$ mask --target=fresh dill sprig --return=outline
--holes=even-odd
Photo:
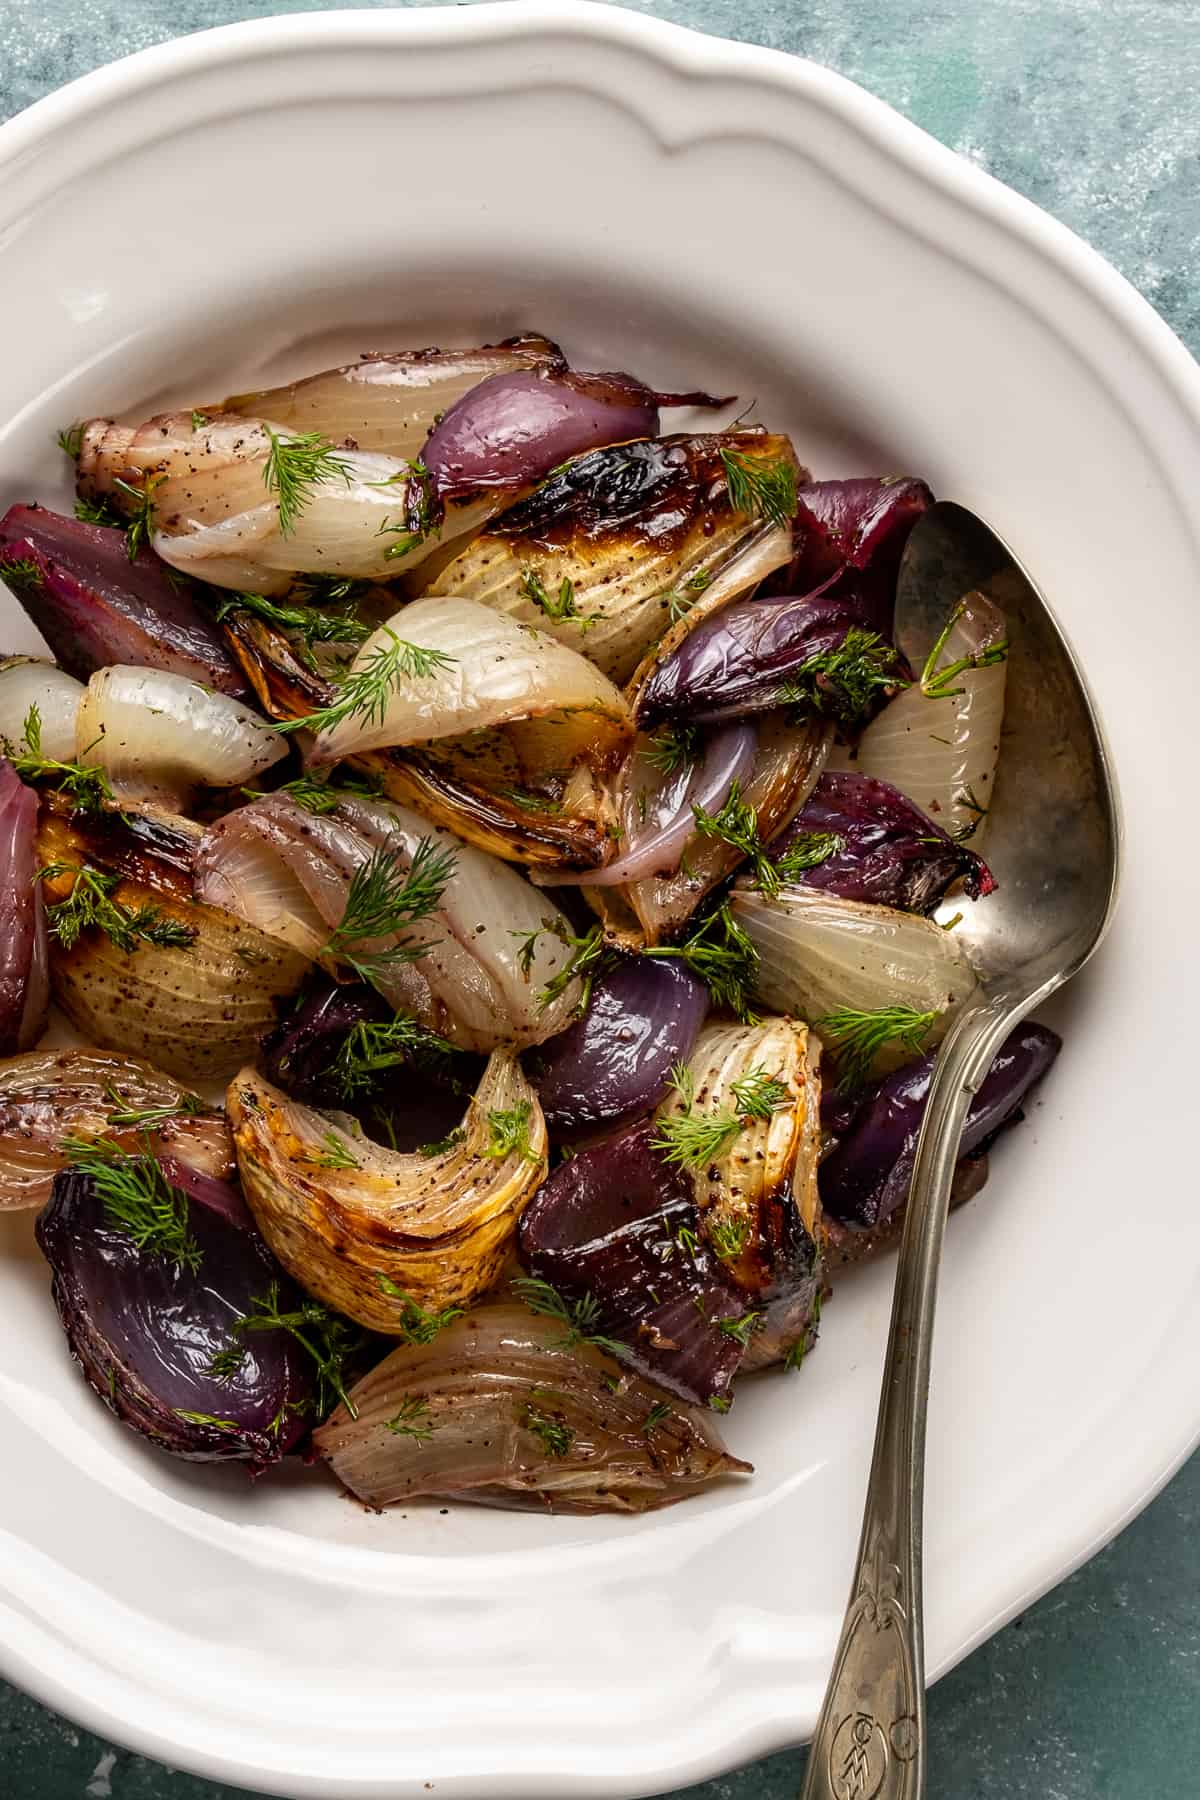
[[[189,948],[196,937],[196,928],[162,915],[156,907],[147,903],[133,909],[111,897],[121,878],[116,875],[106,875],[85,865],[78,866],[60,862],[46,866],[39,873],[39,880],[51,880],[69,874],[75,877],[70,894],[63,900],[46,904],[46,916],[49,932],[66,951],[72,948],[85,930],[95,926],[104,932],[117,948],[131,955],[142,942],[159,947]]]
[[[783,881],[788,881],[805,872],[819,866],[845,847],[845,840],[838,834],[830,832],[809,831],[796,833],[783,851],[773,856],[774,867]]]
[[[353,466],[345,457],[337,455],[329,441],[317,431],[283,436],[264,424],[270,447],[263,471],[263,483],[277,502],[279,535],[288,536],[319,486],[340,478],[346,486],[350,485]]]
[[[1009,648],[1008,638],[1003,639],[979,652],[959,658],[942,669],[937,669],[938,660],[954,627],[965,612],[965,602],[961,601],[952,611],[928,655],[920,677],[920,689],[926,698],[947,698],[961,696],[966,690],[962,686],[950,688],[949,683],[966,671],[1000,664],[1006,660]]]
[[[972,787],[968,785],[953,796],[953,804],[965,808],[975,816],[955,828],[950,834],[956,842],[965,843],[975,836],[983,819],[987,817],[990,809],[976,798]]]
[[[753,1023],[756,1017],[752,1005],[759,964],[758,953],[751,939],[733,916],[729,903],[725,901],[699,921],[689,937],[680,944],[648,947],[642,954],[652,957],[679,957],[708,987],[715,1004],[728,1009],[744,1022]]]
[[[194,1425],[214,1428],[224,1432],[237,1432],[241,1429],[235,1421],[203,1413],[173,1408],[173,1415]]]
[[[819,1287],[814,1297],[811,1313],[804,1332],[789,1348],[784,1358],[784,1367],[789,1370],[798,1370],[817,1340],[821,1315],[821,1292]]]
[[[197,432],[210,423],[209,416],[200,410],[193,409],[190,415],[193,432]]]
[[[529,1131],[532,1109],[530,1101],[523,1101],[510,1110],[493,1109],[487,1114],[488,1142],[483,1154],[491,1159],[502,1160],[516,1153],[529,1162],[540,1162],[543,1158],[531,1148]]]
[[[563,1459],[568,1454],[576,1436],[575,1431],[558,1418],[552,1416],[528,1402],[520,1422],[527,1431],[538,1437],[547,1453],[557,1459]]]
[[[598,1331],[601,1318],[601,1306],[589,1291],[579,1301],[569,1302],[549,1283],[539,1277],[517,1277],[511,1283],[512,1291],[533,1313],[560,1321],[565,1328],[563,1337],[547,1347],[554,1349],[570,1349],[581,1343],[587,1343],[618,1357],[627,1347]]]
[[[889,1044],[897,1044],[917,1056],[921,1054],[925,1041],[940,1015],[937,1011],[920,1012],[908,1006],[894,1006],[872,1010],[838,1009],[813,1022],[814,1028],[834,1049],[839,1070],[841,1089],[851,1089],[865,1082],[879,1051]]]
[[[649,1437],[659,1425],[671,1416],[673,1410],[671,1404],[664,1401],[653,1403],[641,1428],[643,1435]]]
[[[129,504],[125,514],[125,544],[129,562],[135,562],[142,547],[149,547],[154,527],[154,493],[165,477],[159,475],[148,477],[140,489],[119,477],[114,477],[114,485],[126,498]]]
[[[329,1169],[357,1169],[361,1166],[358,1159],[332,1128],[325,1133],[322,1139],[322,1150],[304,1158],[319,1167]]]
[[[398,837],[377,848],[354,873],[349,885],[342,918],[325,945],[322,952],[339,958],[367,979],[390,966],[417,959],[427,947],[402,936],[395,944],[370,949],[373,942],[402,933],[406,927],[427,917],[436,910],[458,863],[454,853],[428,838],[421,839],[406,868],[402,859],[403,843]]]
[[[668,609],[669,623],[675,624],[685,617],[695,604],[702,592],[712,584],[713,576],[705,571],[698,571],[684,582],[681,587],[669,590],[663,597]]]
[[[360,668],[351,670],[338,685],[334,699],[325,707],[303,717],[275,722],[274,729],[287,733],[302,729],[324,733],[350,717],[361,718],[364,724],[377,724],[383,721],[391,694],[406,680],[427,679],[457,663],[458,659],[440,651],[403,640],[388,627],[383,634],[389,642],[379,642]]]
[[[39,564],[30,557],[0,561],[0,577],[15,595],[31,594],[40,589],[43,584],[43,575]]]
[[[61,1145],[72,1170],[90,1178],[110,1224],[129,1235],[140,1252],[172,1261],[176,1268],[195,1272],[201,1264],[201,1250],[189,1231],[189,1203],[186,1193],[169,1182],[146,1139],[142,1153],[132,1155],[110,1138],[83,1140],[67,1135]]]
[[[442,1139],[429,1142],[418,1147],[418,1154],[427,1157],[432,1157],[444,1154],[461,1145],[466,1139],[466,1130],[461,1126],[453,1129]]]
[[[240,592],[219,601],[214,617],[220,622],[232,613],[245,612],[283,630],[298,635],[301,654],[310,667],[314,666],[313,647],[316,643],[340,644],[357,647],[369,636],[372,628],[360,620],[351,604],[343,603],[335,609],[327,611],[313,605],[272,599],[259,594]]]
[[[246,1346],[234,1343],[213,1355],[205,1371],[208,1376],[222,1382],[230,1381],[244,1364],[248,1352]]]
[[[430,1311],[420,1306],[409,1293],[382,1272],[376,1277],[381,1293],[402,1302],[402,1312],[390,1328],[406,1342],[416,1345],[428,1344],[457,1319],[463,1315],[463,1307],[449,1307],[439,1312]]]
[[[73,461],[77,463],[81,454],[84,429],[83,422],[77,421],[56,434],[56,442],[61,451]]]
[[[728,1413],[732,1405],[732,1398],[728,1396],[713,1395],[708,1402],[709,1409],[722,1414]]]
[[[789,526],[797,510],[797,477],[795,467],[784,459],[770,460],[751,457],[728,447],[721,447],[720,454],[730,501],[734,509],[751,516],[761,516],[777,527]]]
[[[727,1316],[712,1321],[720,1333],[733,1339],[744,1348],[748,1347],[750,1339],[754,1332],[761,1327],[766,1314],[761,1310],[751,1310],[740,1316]]]
[[[698,763],[703,752],[703,743],[700,727],[684,723],[679,725],[664,727],[650,739],[648,747],[639,752],[642,758],[667,776]]]
[[[318,1375],[317,1417],[322,1420],[339,1400],[346,1408],[351,1419],[357,1419],[358,1412],[345,1387],[344,1375],[347,1362],[361,1351],[366,1341],[364,1333],[317,1301],[305,1297],[296,1309],[281,1311],[279,1282],[273,1281],[265,1296],[254,1299],[248,1312],[235,1322],[233,1329],[238,1336],[266,1330],[285,1330],[304,1349],[314,1364]]]
[[[750,1233],[749,1222],[744,1217],[714,1219],[707,1227],[707,1238],[714,1253],[721,1261],[736,1261],[744,1252]]]
[[[535,569],[527,568],[522,571],[520,585],[522,591],[542,612],[552,622],[572,621],[578,624],[584,633],[598,622],[597,616],[580,613],[576,600],[575,585],[569,577],[563,577],[556,595],[551,596]]]
[[[74,517],[81,522],[112,529],[125,529],[125,521],[112,505],[103,499],[77,498],[74,504]]]
[[[742,799],[740,783],[735,779],[720,810],[714,814],[702,805],[694,803],[692,809],[697,831],[702,836],[720,840],[735,850],[751,864],[757,885],[769,898],[778,893],[781,883],[779,871],[768,856],[759,829],[756,811]]]
[[[432,1438],[434,1427],[428,1402],[416,1396],[410,1396],[401,1402],[399,1409],[393,1417],[385,1422],[385,1428],[394,1435],[402,1435],[412,1438],[419,1446]]]
[[[839,647],[815,653],[777,690],[776,703],[806,716],[829,717],[848,729],[862,720],[879,693],[906,686],[899,672],[896,651],[878,633],[851,626]]]
[[[15,746],[3,739],[5,753],[17,774],[24,780],[52,778],[57,789],[72,800],[78,810],[88,813],[102,811],[106,804],[116,804],[109,778],[102,769],[45,757],[42,748],[42,720],[37,703],[31,705],[23,721],[21,745]]]
[[[659,1118],[657,1132],[651,1143],[662,1152],[667,1163],[696,1170],[716,1160],[741,1132],[742,1124],[736,1113],[719,1111],[699,1115],[695,1110],[695,1076],[686,1064],[677,1063],[672,1070],[669,1083],[680,1099],[682,1112]]]
[[[106,1116],[106,1124],[117,1129],[151,1129],[182,1116],[199,1116],[208,1110],[198,1096],[188,1093],[181,1094],[178,1100],[150,1107],[139,1108],[128,1105],[114,1082],[107,1082],[103,1090],[105,1099],[112,1109]]]
[[[768,1120],[778,1111],[790,1104],[791,1096],[787,1085],[760,1065],[756,1065],[743,1076],[733,1081],[730,1086],[739,1117],[746,1119]]]
[[[453,1046],[444,1038],[420,1024],[415,1018],[399,1015],[387,1022],[361,1021],[352,1027],[325,1073],[338,1093],[346,1100],[374,1089],[383,1073],[399,1066],[431,1067],[444,1065],[454,1055]]]
[[[336,783],[328,777],[307,773],[282,784],[275,790],[241,789],[242,793],[249,799],[265,798],[270,792],[286,795],[305,810],[315,815],[328,815],[334,811],[342,799],[347,797],[377,799],[384,797],[381,779],[369,775],[357,774],[347,768],[339,772]]]
[[[581,1014],[585,1011],[590,1000],[592,988],[604,960],[609,954],[602,927],[597,923],[582,936],[566,934],[561,930],[556,933],[571,950],[571,956],[550,980],[538,997],[539,1006],[544,1008],[562,995],[574,980],[579,979],[582,984],[581,996],[576,1011]]]

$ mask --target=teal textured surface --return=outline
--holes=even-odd
[[[635,0],[634,10],[812,57],[861,83],[951,146],[1043,206],[1100,249],[1155,305],[1195,354],[1200,346],[1200,17],[1195,0],[991,0],[987,7],[948,0]],[[931,1693],[931,1800],[1191,1800],[1200,1790],[1200,1457],[1116,1543],[953,1672]],[[0,8],[0,117],[6,117],[91,67],[183,32],[240,19],[329,10],[329,0],[4,0]],[[237,1800],[239,1791],[173,1771],[103,1743],[0,1683],[0,1797],[24,1800]],[[788,1751],[671,1800],[787,1800],[796,1793],[804,1753]]]

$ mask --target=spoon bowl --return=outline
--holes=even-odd
[[[962,597],[978,590],[1004,611],[1008,627],[1006,706],[996,781],[988,813],[987,859],[999,887],[955,926],[980,976],[980,988],[947,1031],[935,1065],[904,1219],[874,1450],[851,1596],[806,1770],[801,1800],[917,1800],[924,1793],[926,1740],[921,1555],[924,1462],[930,1359],[938,1268],[952,1183],[968,1104],[1012,1027],[1080,969],[1099,944],[1112,918],[1119,878],[1121,833],[1116,787],[1099,720],[1074,656],[1037,586],[991,529],[963,506],[940,501],[923,516],[908,539],[898,578],[898,599],[911,630],[910,654],[933,646]]]

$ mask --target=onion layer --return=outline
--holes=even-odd
[[[405,1336],[413,1305],[432,1311],[471,1304],[493,1283],[512,1245],[520,1212],[542,1179],[548,1139],[538,1100],[511,1053],[497,1052],[490,1060],[455,1141],[427,1154],[397,1154],[293,1101],[248,1068],[230,1086],[227,1101],[244,1191],[262,1235],[285,1267],[324,1303],[375,1331]]]
[[[84,680],[95,670],[113,664],[130,664],[172,671],[234,696],[243,694],[246,687],[216,625],[198,608],[188,589],[145,547],[130,559],[122,530],[88,524],[36,506],[16,506],[0,522],[0,579],[7,579],[61,666]],[[23,570],[20,582],[5,574],[6,568]]]
[[[231,787],[250,781],[288,754],[282,741],[245,704],[174,673],[119,665],[92,675],[76,720],[77,761],[104,770],[118,798],[155,805],[173,812],[184,811],[193,790],[198,786]]]
[[[22,784],[9,763],[0,756],[0,1055],[27,1049],[37,1041],[45,1027],[49,1000],[48,949],[43,894],[37,879],[37,838],[38,800],[33,791]]]
[[[474,601],[425,599],[406,607],[363,644],[352,665],[351,676],[383,665],[383,659],[396,656],[396,643],[415,645],[438,660],[428,673],[403,674],[399,668],[385,687],[385,700],[373,716],[353,715],[319,733],[311,758],[319,767],[373,749],[416,744],[522,724],[541,725],[541,749],[547,769],[568,769],[581,760],[601,766],[612,762],[633,736],[628,710],[620,693],[592,664],[545,633],[510,621]]]
[[[36,707],[40,725],[40,750],[45,757],[60,761],[74,761],[76,749],[76,715],[84,690],[82,684],[54,664],[33,658],[15,657],[0,661],[0,740],[17,752],[27,750],[26,725],[31,709]]]
[[[927,919],[877,906],[863,905],[812,889],[788,886],[770,900],[753,888],[736,889],[733,896],[733,912],[760,954],[756,988],[763,1001],[777,1010],[805,1018],[820,1032],[822,1020],[841,1012],[871,1013],[899,1007],[918,1015],[933,1014],[917,1048],[899,1038],[883,1045],[877,1056],[876,1072],[894,1067],[940,1041],[950,1021],[977,989],[976,976],[952,932]]]
[[[62,1144],[66,1137],[89,1140],[105,1136],[133,1152],[149,1141],[155,1155],[193,1168],[205,1176],[223,1179],[234,1169],[232,1140],[224,1116],[202,1105],[182,1084],[141,1061],[115,1052],[89,1047],[35,1051],[0,1062],[0,1210],[32,1207],[47,1203],[55,1174],[67,1164]]]
[[[624,962],[595,981],[586,1014],[528,1060],[551,1135],[568,1138],[601,1126],[616,1126],[649,1111],[665,1094],[672,1067],[687,1059],[708,1007],[708,989],[678,961],[641,959]]]
[[[751,1471],[724,1449],[710,1413],[666,1400],[659,1389],[629,1372],[619,1372],[599,1350],[585,1343],[564,1347],[562,1327],[509,1302],[477,1307],[428,1344],[399,1347],[352,1390],[356,1422],[342,1408],[315,1434],[314,1443],[347,1488],[371,1505],[388,1505],[426,1495],[454,1497],[507,1507],[572,1512],[642,1512],[680,1500],[724,1473]]]
[[[129,1232],[110,1218],[91,1176],[64,1172],[55,1179],[52,1198],[37,1220],[37,1240],[53,1271],[52,1293],[72,1352],[93,1390],[120,1420],[167,1451],[194,1461],[247,1460],[256,1471],[281,1458],[307,1430],[306,1412],[313,1398],[312,1372],[296,1342],[281,1329],[238,1336],[234,1326],[277,1281],[280,1310],[299,1308],[303,1298],[281,1275],[259,1238],[193,1193],[187,1211],[187,1230],[195,1252],[195,1266],[139,1249]],[[235,1350],[243,1353],[228,1374],[212,1373],[213,1358]]]
[[[853,766],[861,772],[893,783],[949,834],[981,846],[991,801],[1003,719],[1007,667],[1002,646],[1007,636],[1004,614],[981,594],[967,595],[938,656],[932,678],[913,683],[886,707],[860,738]],[[896,618],[903,649],[918,669],[932,647],[903,640],[906,624],[902,609]],[[968,660],[991,655],[1000,660],[972,667]],[[938,679],[964,658],[969,666]]]

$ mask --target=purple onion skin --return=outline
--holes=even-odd
[[[38,803],[36,792],[22,783],[7,760],[0,758],[0,1055],[8,1056],[34,1047],[45,1029],[49,1003],[48,948],[43,893],[39,880],[36,850]]]
[[[245,1334],[243,1362],[226,1380],[207,1373],[214,1356],[239,1343],[233,1327],[277,1281],[281,1310],[297,1308],[305,1298],[283,1274],[257,1233],[243,1229],[203,1202],[189,1206],[189,1229],[202,1254],[196,1273],[138,1250],[132,1238],[109,1221],[91,1176],[66,1170],[55,1178],[52,1196],[35,1223],[38,1242],[53,1271],[52,1294],[72,1352],[94,1390],[123,1422],[170,1453],[195,1461],[246,1460],[255,1473],[281,1458],[310,1428],[303,1411],[314,1397],[310,1363],[288,1332],[267,1331]],[[225,1427],[184,1419],[185,1412],[230,1422]]]
[[[239,1229],[258,1234],[255,1222],[241,1191],[229,1182],[197,1169],[178,1158],[164,1154],[158,1160],[165,1176],[172,1185],[183,1190],[189,1199]]]
[[[737,600],[701,622],[653,672],[644,689],[638,711],[638,724],[646,730],[665,722],[707,723],[736,718],[778,707],[780,686],[798,673],[813,656],[839,649],[850,630],[862,627],[862,614],[852,600],[818,592]]]
[[[0,579],[6,562],[34,563],[41,581],[21,580],[17,597],[45,639],[59,665],[84,682],[97,669],[119,663],[172,671],[233,696],[245,696],[247,686],[220,633],[156,556],[144,547],[131,563],[122,530],[88,524],[38,506],[12,506],[0,522]]]
[[[330,1069],[350,1032],[359,1024],[390,1022],[394,1013],[374,990],[362,982],[339,986],[331,983],[317,989],[262,1041],[262,1067],[268,1078],[292,1097],[309,1105],[340,1109],[358,1116],[370,1137],[404,1153],[442,1139],[461,1124],[468,1099],[482,1071],[482,1059],[458,1056],[444,1074],[401,1064],[381,1072],[371,1088],[348,1098],[331,1078]]]
[[[433,428],[420,455],[438,500],[459,499],[490,488],[520,488],[538,482],[561,463],[585,451],[629,440],[657,436],[660,405],[723,406],[726,402],[701,393],[658,394],[627,374],[519,371],[490,376],[463,395]]]
[[[815,867],[787,876],[791,884],[818,888],[847,899],[927,915],[935,910],[950,885],[960,878],[970,898],[978,899],[995,890],[995,879],[980,858],[950,836],[891,784],[856,772],[823,773],[801,812],[769,847],[769,857],[778,864],[797,838],[809,833],[832,834],[841,840],[841,848]]]
[[[519,1228],[520,1254],[532,1274],[550,1283],[567,1301],[578,1302],[590,1294],[600,1310],[596,1329],[623,1346],[622,1357],[645,1375],[689,1401],[707,1402],[727,1399],[744,1347],[718,1327],[717,1320],[743,1317],[747,1304],[701,1238],[691,1179],[664,1160],[651,1142],[655,1128],[647,1120],[583,1150],[554,1170],[525,1210]],[[687,1250],[678,1243],[680,1231],[693,1233]]]
[[[828,1094],[822,1102],[822,1126],[837,1138],[837,1146],[819,1166],[819,1187],[824,1211],[852,1229],[867,1230],[879,1225],[906,1199],[935,1058],[932,1053],[871,1085],[859,1095]],[[1062,1047],[1062,1039],[1049,1027],[1025,1021],[1008,1036],[970,1105],[961,1145],[962,1158],[978,1152],[1005,1123],[1014,1122],[1027,1092],[1047,1073]]]
[[[666,1095],[672,1066],[687,1059],[708,1009],[709,997],[705,985],[676,959],[632,959],[596,980],[586,1014],[525,1059],[530,1077],[537,1089],[552,1138],[567,1139],[600,1127],[625,1123],[651,1110]]]
[[[805,591],[836,575],[833,592],[857,602],[865,625],[892,639],[896,580],[901,555],[913,526],[935,499],[929,487],[917,478],[862,477],[809,483],[800,486],[796,527],[796,554],[790,566],[770,582],[781,591]]]

